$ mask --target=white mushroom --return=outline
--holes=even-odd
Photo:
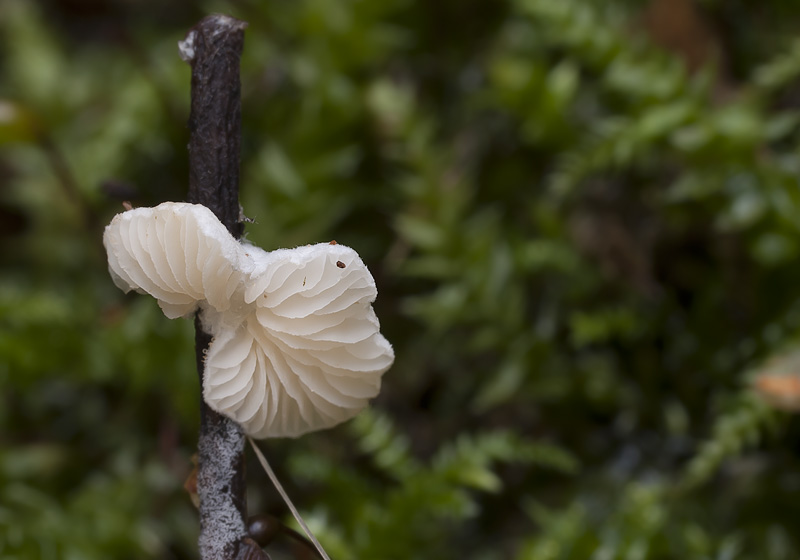
[[[204,327],[214,336],[205,358],[204,399],[210,407],[240,423],[247,434],[257,438],[295,436],[336,425],[358,414],[379,391],[381,376],[394,362],[393,348],[379,332],[379,323],[371,305],[377,294],[374,280],[356,252],[345,246],[327,243],[270,252],[237,241],[205,206],[182,203],[165,203],[153,208],[140,208],[117,215],[105,230],[104,241],[109,260],[109,269],[115,284],[126,292],[132,289],[155,296],[167,318],[187,316],[200,309]]]

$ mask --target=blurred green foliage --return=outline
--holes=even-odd
[[[123,295],[109,282],[101,240],[102,228],[127,200],[142,206],[186,197],[189,69],[178,57],[176,43],[207,12],[225,12],[249,22],[242,65],[243,105],[242,198],[250,240],[269,249],[335,239],[357,249],[374,273],[381,293],[375,307],[398,358],[373,409],[335,430],[264,445],[276,469],[329,552],[336,559],[695,560],[793,560],[800,556],[800,425],[755,396],[750,383],[768,358],[796,348],[800,331],[800,150],[800,45],[795,35],[800,9],[794,2],[581,0],[380,0],[227,0],[177,3],[59,0],[0,0],[0,558],[17,559],[194,558],[197,518],[182,487],[196,443],[198,395],[190,321],[167,321],[150,298]],[[250,510],[289,517],[255,462],[249,464]],[[287,543],[276,542],[272,558],[292,558]]]

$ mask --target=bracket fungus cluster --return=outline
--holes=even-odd
[[[168,318],[188,317],[199,310],[203,328],[214,337],[205,358],[203,396],[210,408],[238,422],[247,434],[255,438],[292,437],[333,426],[356,415],[379,392],[382,375],[395,360],[392,347],[379,331],[379,323],[371,305],[377,294],[374,280],[355,250],[332,242],[269,252],[235,239],[209,209],[201,205],[167,202],[153,208],[138,208],[116,215],[103,233],[111,277],[121,290],[152,294]]]

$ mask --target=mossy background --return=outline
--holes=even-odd
[[[199,397],[190,321],[167,321],[151,298],[120,293],[109,280],[101,241],[102,229],[126,199],[139,206],[186,197],[189,67],[178,58],[176,43],[207,12],[224,12],[249,22],[242,64],[243,110],[242,197],[249,239],[267,249],[336,239],[357,249],[376,277],[380,294],[375,308],[398,357],[373,408],[346,425],[296,440],[267,441],[264,447],[283,482],[334,559],[686,560],[796,560],[800,555],[800,428],[797,417],[772,409],[752,391],[752,378],[767,367],[798,374],[800,319],[800,5],[790,0],[754,3],[737,0],[296,0],[171,2],[108,0],[0,0],[0,558],[11,559],[196,558],[197,518],[183,487],[196,442]],[[249,464],[250,509],[291,519],[255,461]],[[274,559],[307,558],[281,538],[269,549]]]

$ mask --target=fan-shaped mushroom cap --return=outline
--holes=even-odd
[[[241,287],[243,279],[253,268],[253,261],[247,258],[242,245],[235,240],[209,209],[202,205],[168,202],[153,208],[139,208],[116,215],[104,233],[104,243],[108,256],[110,273],[115,284],[126,293],[132,289],[155,297],[167,317],[172,318],[187,316],[195,312],[200,301],[205,301],[218,312],[230,310],[233,293]]]
[[[355,251],[345,246],[325,243],[270,252],[237,242],[206,206],[168,202],[153,208],[140,208],[117,215],[105,230],[104,242],[109,258],[109,269],[116,285],[126,292],[132,289],[153,295],[168,318],[184,317],[200,309],[204,326],[214,337],[206,355],[203,397],[211,408],[239,422],[248,434],[258,438],[294,436],[335,425],[354,416],[379,392],[381,377],[394,360],[392,347],[379,331],[379,323],[371,305],[377,294],[374,279]]]
[[[228,331],[214,340],[206,358],[204,397],[209,405],[243,425],[247,432],[257,437],[296,436],[335,425],[354,416],[379,392],[381,376],[395,360],[391,346],[379,332],[379,324],[371,305],[377,294],[373,278],[355,251],[342,245],[320,244],[264,254],[256,263],[254,273],[245,291],[245,302],[253,305],[253,311],[237,331]]]

